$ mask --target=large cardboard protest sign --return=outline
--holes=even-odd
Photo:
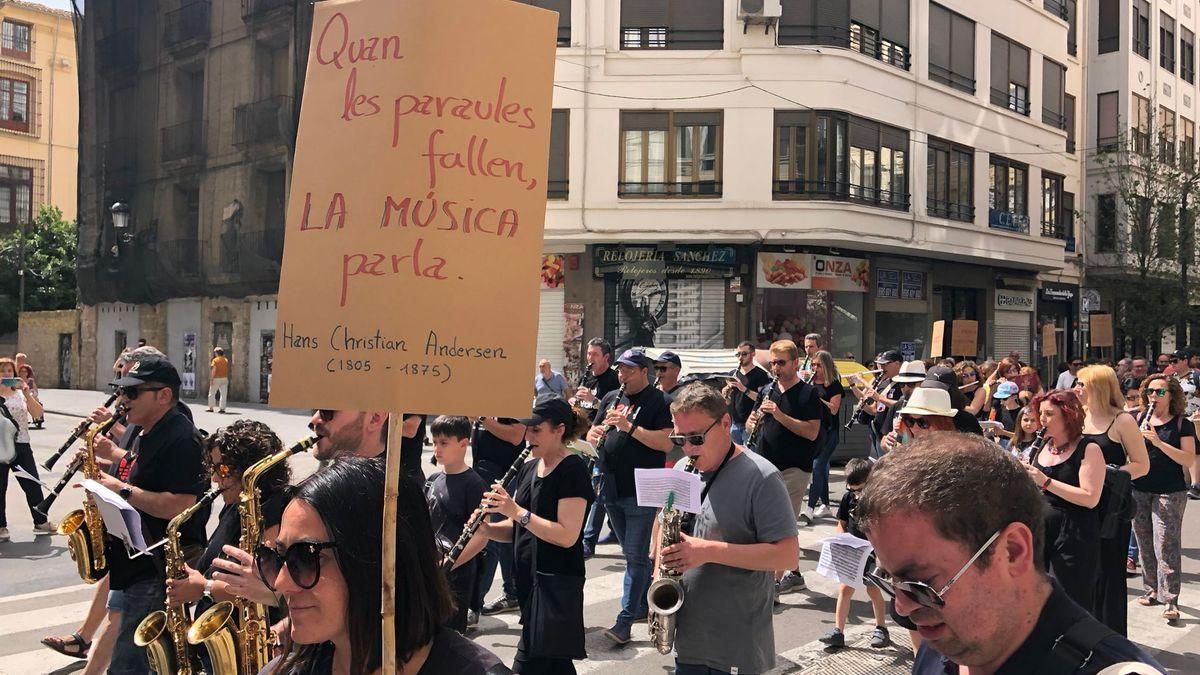
[[[956,319],[951,322],[951,355],[973,357],[978,353],[978,322],[974,320]]]
[[[945,356],[944,350],[945,320],[933,321],[930,344],[930,358],[939,358]]]
[[[557,20],[556,13],[505,0],[330,0],[316,5],[289,202],[270,402],[278,406],[513,416],[528,414],[535,351]]]
[[[1090,346],[1095,348],[1102,347],[1112,347],[1114,343],[1112,316],[1111,314],[1090,314],[1091,329],[1090,338]]]

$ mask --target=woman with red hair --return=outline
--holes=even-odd
[[[1077,396],[1071,391],[1056,390],[1036,396],[1031,404],[1038,412],[1041,425],[1046,428],[1048,440],[1041,451],[1026,465],[1027,472],[1043,492],[1049,507],[1046,518],[1044,560],[1050,574],[1070,597],[1083,607],[1091,607],[1099,565],[1099,515],[1096,507],[1100,499],[1105,473],[1104,458],[1098,445],[1082,436],[1084,410]]]

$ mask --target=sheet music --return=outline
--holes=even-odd
[[[840,533],[821,541],[822,548],[816,572],[830,579],[857,589],[864,588],[863,575],[867,561],[873,549],[870,542],[848,533]]]
[[[655,469],[639,468],[635,470],[635,477],[637,500],[639,506],[661,508],[666,505],[669,494],[674,493],[673,507],[681,511],[696,514],[700,512],[702,483],[699,474],[669,468]]]
[[[109,534],[122,540],[129,549],[141,553],[146,553],[150,550],[143,537],[140,514],[124,499],[99,483],[90,479],[84,479],[80,484],[92,495],[104,521],[105,527]]]

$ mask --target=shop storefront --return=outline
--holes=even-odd
[[[764,346],[777,339],[794,339],[798,344],[807,333],[819,333],[822,337],[822,342],[836,358],[860,361],[863,357],[864,305],[871,278],[869,260],[821,254],[778,251],[759,252],[756,262],[756,286],[752,311],[753,331],[758,344]]]
[[[730,245],[668,245],[653,246],[596,246],[593,251],[594,275],[604,283],[604,334],[617,351],[634,346],[680,349],[706,349],[727,347],[725,336],[728,280],[737,272],[737,248]]]
[[[1066,362],[1078,355],[1078,345],[1080,305],[1080,290],[1078,286],[1043,281],[1038,293],[1037,318],[1037,336],[1039,340],[1039,355],[1052,351],[1057,353],[1053,356],[1042,359],[1043,371],[1043,378],[1051,376],[1057,378],[1059,363]],[[1047,350],[1041,338],[1049,333],[1045,326],[1053,326],[1055,343],[1053,350]]]
[[[932,322],[929,303],[927,270],[919,269],[904,269],[915,264],[911,261],[896,261],[880,260],[876,263],[874,296],[875,302],[875,322],[874,331],[876,352],[894,349],[899,350],[906,361],[929,357],[928,340]]]
[[[1035,311],[1036,299],[1033,291],[996,288],[995,292],[993,333],[994,345],[993,354],[998,358],[1002,358],[1013,352],[1019,353],[1022,362],[1032,362],[1032,326],[1031,315]]]

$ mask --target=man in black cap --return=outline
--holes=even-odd
[[[884,422],[882,415],[889,408],[895,405],[901,396],[899,383],[892,380],[899,373],[903,358],[898,350],[888,350],[881,353],[876,357],[875,364],[881,370],[872,386],[859,386],[854,381],[856,395],[861,399],[865,396],[872,399],[864,405],[861,412],[862,416],[858,421],[869,424],[868,430],[872,446],[872,458],[882,456],[883,452],[879,444],[881,439],[892,430],[881,428]]]
[[[661,353],[655,361],[654,367],[656,378],[656,387],[665,394],[670,402],[672,394],[683,386],[680,380],[680,376],[682,365],[680,357],[673,352],[668,350]]]
[[[113,382],[121,395],[128,423],[141,428],[126,450],[112,449],[109,473],[100,475],[100,483],[126,500],[141,515],[144,540],[150,545],[164,538],[169,520],[194,504],[209,486],[198,435],[192,421],[178,410],[180,377],[174,366],[164,358],[149,358],[137,362],[125,376]],[[122,543],[110,537],[106,549],[111,589],[123,592],[123,606],[120,627],[108,673],[118,675],[149,673],[145,651],[133,643],[135,629],[147,615],[163,607],[165,571],[161,555],[129,558]],[[188,557],[200,553],[206,541],[205,531],[209,510],[205,507],[180,529],[180,545]]]
[[[655,363],[641,348],[625,350],[616,363],[619,381],[624,387],[624,393],[612,392],[601,400],[596,419],[601,422],[589,431],[587,440],[599,448],[599,463],[607,475],[600,497],[605,500],[610,522],[621,545],[626,564],[621,608],[613,626],[605,631],[605,635],[618,645],[629,644],[632,623],[646,617],[648,609],[646,598],[652,571],[652,562],[648,556],[656,509],[637,505],[634,471],[638,468],[663,468],[667,452],[673,447],[669,437],[673,424],[666,395],[649,384],[649,368]]]

